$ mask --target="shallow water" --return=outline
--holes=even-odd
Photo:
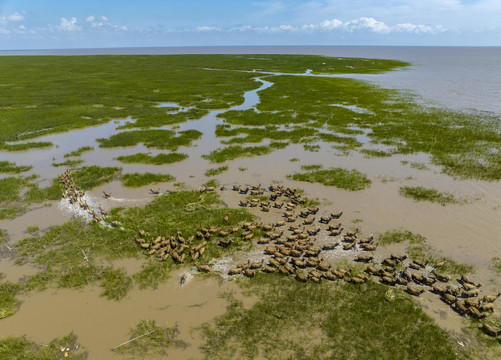
[[[321,144],[320,152],[308,152],[300,145],[291,145],[286,148],[261,157],[237,159],[226,163],[230,169],[215,178],[229,189],[234,184],[248,185],[277,183],[305,189],[306,196],[320,199],[322,203],[320,216],[335,211],[343,211],[342,221],[345,228],[358,227],[364,235],[395,229],[403,229],[424,235],[430,244],[445,255],[477,267],[475,276],[484,283],[486,292],[493,292],[500,288],[500,278],[489,269],[489,260],[495,256],[501,257],[500,237],[501,227],[501,183],[470,180],[456,180],[441,173],[439,168],[430,164],[427,154],[395,155],[389,158],[365,158],[362,154],[355,152],[347,156],[342,156],[328,144]],[[217,296],[220,291],[237,289],[233,282],[221,284],[216,280],[194,278],[183,287],[179,286],[178,274],[174,274],[172,279],[155,290],[142,291],[134,289],[119,303],[100,297],[98,288],[88,287],[81,291],[59,290],[53,289],[23,297],[20,309],[14,316],[0,321],[0,335],[27,335],[39,342],[44,343],[73,331],[79,338],[79,342],[90,351],[90,358],[114,358],[108,349],[127,340],[127,331],[137,321],[144,318],[152,318],[162,325],[178,324],[182,339],[193,344],[187,350],[170,352],[178,358],[200,357],[197,346],[197,334],[192,338],[189,329],[213,318],[225,310],[225,301]],[[118,156],[146,152],[156,155],[163,152],[141,146],[101,150],[96,142],[97,138],[108,137],[117,132],[116,128],[131,119],[116,120],[103,125],[42,137],[36,141],[52,141],[56,146],[50,149],[13,153],[0,152],[0,160],[14,161],[19,165],[35,165],[31,173],[41,174],[41,178],[50,179],[63,172],[65,168],[53,168],[50,163],[64,161],[63,155],[82,146],[93,146],[95,150],[82,154],[83,165],[122,166],[123,173],[136,172],[170,173],[176,177],[176,182],[184,182],[189,189],[197,188],[208,180],[204,175],[206,169],[220,166],[200,157],[220,146],[220,139],[215,137],[215,126],[225,122],[216,116],[227,110],[214,110],[201,119],[175,125],[180,130],[197,129],[204,134],[192,147],[178,149],[190,155],[188,159],[179,163],[163,166],[136,164],[122,164],[113,159]],[[339,167],[358,170],[366,174],[372,181],[371,187],[363,191],[353,192],[320,185],[287,180],[286,175],[301,171],[301,165],[322,164],[324,168]],[[10,244],[27,236],[26,227],[37,225],[41,231],[52,225],[64,223],[79,212],[78,208],[73,209],[64,202],[52,202],[52,207],[39,207],[13,220],[0,222],[0,227],[8,232]],[[124,188],[118,180],[87,192],[88,203],[108,210],[116,206],[132,206],[145,204],[154,198],[147,187],[136,189]],[[405,185],[435,188],[468,199],[467,203],[443,206],[426,202],[416,202],[399,195],[399,187]],[[32,274],[37,270],[29,266],[17,267],[6,257],[0,257],[0,270],[11,282]],[[244,94],[244,103],[231,109],[243,110],[255,107],[259,100],[258,92],[273,84],[256,78],[263,85]],[[259,261],[262,255],[256,251],[249,254],[221,260],[217,265],[223,275],[227,268],[250,256],[252,261]],[[453,315],[440,318],[440,324],[456,331],[462,322]],[[232,191],[223,191],[221,195],[228,206],[237,207],[240,197]],[[124,260],[114,264],[126,268],[130,275],[139,270],[138,261]],[[442,307],[426,297],[421,302],[428,307],[430,313],[440,317]],[[420,171],[400,162],[403,161],[426,163],[429,169]],[[281,219],[281,212],[272,212],[261,219],[267,224]],[[357,136],[357,140],[365,144],[364,148],[373,148],[366,133]],[[173,182],[152,186],[163,191],[174,188]],[[347,254],[334,252],[330,255],[333,261]],[[103,199],[102,190],[113,193],[109,199]],[[264,216],[258,209],[248,209],[259,216]],[[290,162],[291,158],[299,158],[298,162]]]

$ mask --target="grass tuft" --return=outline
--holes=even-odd
[[[84,167],[72,173],[75,184],[84,190],[89,190],[102,184],[112,181],[114,177],[118,175],[122,169],[117,167],[101,167],[93,165],[93,166]]]
[[[360,359],[364,358],[383,359],[395,358],[395,349],[398,349],[398,358],[441,359],[458,359],[451,338],[442,330],[403,292],[393,303],[386,300],[387,286],[371,282],[360,286],[347,283],[333,284],[300,283],[290,278],[276,275],[259,274],[245,284],[249,287],[248,291],[258,296],[258,301],[247,310],[241,302],[231,298],[227,311],[212,324],[207,323],[201,326],[205,341],[201,347],[207,359],[261,358],[328,359]]]
[[[76,157],[80,156],[84,153],[86,152],[93,151],[94,149],[93,147],[89,146],[85,146],[64,155],[65,158],[70,157]]]
[[[33,167],[31,166],[18,166],[14,163],[6,161],[0,161],[0,173],[17,173],[24,172],[29,170]]]
[[[452,194],[447,192],[439,192],[438,190],[434,189],[425,188],[421,186],[411,187],[406,186],[404,187],[400,187],[400,195],[419,201],[428,201],[438,203],[444,206],[447,204],[459,203],[461,201]]]
[[[359,172],[356,170],[348,170],[340,168],[331,168],[329,169],[312,171],[290,175],[288,177],[294,180],[320,183],[327,186],[332,186],[353,191],[362,190],[370,186],[371,182],[364,174]]]
[[[205,173],[205,176],[208,177],[215,176],[220,174],[228,170],[229,168],[227,165],[225,166],[220,166],[222,167],[208,169]]]
[[[178,331],[177,326],[171,327],[162,327],[157,324],[155,320],[140,320],[130,331],[130,342],[115,348],[112,350],[117,353],[137,357],[146,358],[160,356],[167,356],[167,349],[178,348],[184,348],[188,345],[181,340],[177,340]]]
[[[120,156],[116,158],[119,161],[125,163],[137,163],[157,165],[171,164],[185,160],[189,156],[182,153],[173,153],[165,154],[159,154],[155,156],[152,156],[148,154],[140,153],[132,155],[124,156]]]
[[[175,177],[168,174],[155,174],[147,172],[142,174],[138,173],[123,174],[120,178],[121,184],[127,187],[140,187],[145,186],[150,184],[154,184],[162,182],[166,182],[175,181]]]

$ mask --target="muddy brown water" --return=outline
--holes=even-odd
[[[496,293],[501,287],[500,277],[489,267],[492,257],[501,257],[501,183],[470,180],[457,180],[441,173],[440,168],[432,165],[427,154],[397,155],[387,158],[367,158],[356,152],[343,157],[328,144],[322,144],[319,152],[309,152],[296,144],[264,156],[228,161],[229,170],[215,177],[219,183],[230,189],[234,184],[267,186],[271,183],[303,188],[307,197],[318,198],[322,203],[319,216],[343,210],[342,222],[345,227],[358,227],[363,235],[375,234],[394,229],[408,230],[426,237],[429,245],[459,262],[472,264],[477,268],[473,277],[484,284],[483,293]],[[217,295],[222,291],[233,290],[240,293],[234,282],[221,282],[213,278],[193,278],[183,287],[179,286],[179,274],[174,274],[171,279],[154,290],[141,291],[135,288],[120,303],[100,297],[100,289],[89,286],[82,290],[49,290],[20,297],[21,306],[13,316],[0,320],[0,336],[27,336],[42,344],[73,331],[79,338],[79,343],[89,351],[90,359],[116,358],[109,349],[128,339],[128,329],[137,321],[146,318],[155,319],[161,325],[179,325],[180,338],[192,344],[185,350],[168,351],[176,358],[200,358],[198,335],[189,330],[225,312],[226,301]],[[178,149],[190,155],[186,161],[166,166],[120,163],[113,159],[121,155],[147,151],[154,155],[163,152],[139,146],[128,148],[100,149],[94,139],[109,136],[117,132],[116,127],[129,120],[112,121],[104,125],[48,136],[36,140],[53,142],[59,147],[18,153],[0,153],[0,160],[14,161],[19,165],[35,165],[31,173],[40,174],[46,181],[62,173],[65,168],[53,168],[50,163],[64,161],[63,155],[82,146],[94,146],[94,151],[82,154],[84,165],[121,166],[124,173],[139,172],[167,173],[173,175],[189,189],[196,189],[209,179],[204,176],[205,170],[220,166],[200,157],[219,147],[220,141],[214,134],[215,126],[224,122],[216,116],[222,111],[218,110],[199,120],[179,124],[179,130],[199,129],[204,136],[191,147]],[[16,266],[5,247],[29,235],[25,232],[28,226],[38,226],[41,232],[53,225],[62,224],[78,213],[63,202],[52,202],[50,207],[39,206],[16,219],[0,221],[0,226],[9,236],[9,242],[1,247],[0,270],[9,281],[17,281],[38,271],[30,265]],[[301,170],[301,165],[322,164],[324,168],[337,167],[360,170],[372,180],[372,185],[366,190],[353,192],[317,184],[292,181],[285,176]],[[108,210],[116,206],[141,206],[154,199],[148,188],[159,188],[162,192],[175,188],[173,182],[133,189],[123,187],[118,180],[87,192],[88,203]],[[458,334],[464,326],[464,320],[431,294],[423,294],[418,301],[440,326]],[[399,195],[399,186],[422,186],[450,192],[467,201],[462,204],[441,205],[427,202],[417,202]],[[227,266],[246,259],[260,260],[259,250],[224,260]],[[236,207],[241,197],[231,190],[220,192],[228,206]],[[265,215],[256,208],[249,210],[261,217],[263,223],[273,222],[280,218],[278,211]],[[129,260],[114,263],[125,268],[131,274],[139,270],[140,262]],[[242,109],[253,107],[258,102],[257,89],[247,95]],[[401,244],[377,250],[378,256],[406,249]],[[402,161],[427,163],[428,170],[419,170],[403,165]],[[102,190],[113,193],[109,199],[103,199]],[[300,160],[291,162],[292,157]]]

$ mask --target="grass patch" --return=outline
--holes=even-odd
[[[428,201],[438,203],[445,207],[446,204],[457,203],[461,202],[453,194],[445,192],[439,192],[438,190],[434,189],[425,188],[421,186],[415,187],[410,187],[406,186],[404,187],[400,187],[400,195],[419,201]]]
[[[84,162],[84,160],[80,159],[70,159],[60,163],[52,163],[53,168],[54,167],[58,167],[65,166],[70,167],[78,165]]]
[[[222,163],[229,160],[233,160],[237,158],[244,157],[251,157],[265,155],[270,153],[275,150],[280,149],[287,147],[287,143],[276,142],[269,145],[270,146],[265,146],[243,147],[239,145],[235,145],[227,147],[222,149],[218,149],[213,151],[208,155],[203,155],[203,157],[209,160],[214,163]]]
[[[174,152],[175,153],[164,154],[160,154],[153,156],[144,153],[140,153],[132,155],[124,156],[120,156],[116,158],[119,161],[125,163],[141,163],[146,164],[161,165],[174,163],[182,161],[186,159],[188,155],[182,153],[178,153]]]
[[[20,291],[21,287],[19,284],[15,284],[10,282],[0,282],[0,319],[5,318],[14,314],[17,309],[18,305],[18,301],[16,298],[17,293]]]
[[[170,273],[174,266],[173,262],[162,262],[151,260],[142,265],[142,270],[132,276],[140,289],[157,288],[159,284],[164,282],[170,277]]]
[[[110,266],[104,269],[101,276],[100,286],[103,288],[103,292],[100,294],[110,299],[117,300],[117,301],[122,299],[132,287],[132,280],[126,273],[125,269],[115,269]]]
[[[9,177],[0,179],[0,203],[12,202],[20,199],[20,191],[21,187],[24,183],[24,179],[17,177]]]
[[[491,259],[491,266],[494,271],[499,275],[501,275],[501,258],[497,257],[495,257]]]
[[[31,234],[37,233],[39,231],[39,227],[37,226],[28,226],[26,230],[26,232],[30,233]]]
[[[157,324],[155,320],[140,320],[130,331],[130,342],[122,346],[113,349],[113,351],[117,353],[131,356],[144,358],[146,357],[167,356],[167,350],[174,348],[184,348],[188,345],[184,342],[177,339],[178,331],[177,326],[171,327],[162,327]]]
[[[30,186],[24,195],[24,199],[31,202],[39,203],[48,200],[60,200],[62,192],[64,188],[59,182],[59,179],[55,178],[53,181],[52,185],[48,187],[40,189],[36,184]]]
[[[413,168],[420,170],[429,170],[425,163],[415,162],[411,162],[410,165]]]
[[[356,170],[348,170],[341,168],[330,168],[330,169],[311,171],[304,173],[299,173],[291,175],[288,175],[288,177],[298,181],[303,181],[315,183],[320,183],[327,186],[332,186],[353,191],[362,190],[370,186],[371,182],[364,174],[359,172]]]
[[[93,165],[93,166],[84,167],[79,170],[73,172],[72,174],[75,184],[84,190],[89,190],[102,184],[107,183],[113,180],[120,173],[122,169],[117,167],[101,167]]]
[[[62,338],[53,340],[49,345],[42,346],[24,337],[16,338],[11,336],[0,339],[0,359],[25,360],[54,360],[58,359],[79,360],[86,360],[88,355],[79,345],[79,350],[76,350],[77,342],[77,337],[71,333],[71,334]],[[70,350],[65,357],[65,352],[60,351],[63,348],[70,348]]]
[[[140,187],[152,184],[163,182],[175,181],[175,177],[168,174],[155,174],[147,172],[148,173],[135,173],[125,174],[120,177],[121,184],[127,187]]]
[[[35,149],[42,149],[46,148],[53,147],[53,144],[50,142],[31,142],[15,144],[7,144],[4,142],[0,141],[0,150],[15,152],[24,151]]]
[[[323,165],[319,164],[314,164],[310,165],[302,165],[301,168],[302,170],[311,171],[315,170],[319,170],[323,168]]]
[[[95,150],[94,149],[93,147],[89,146],[83,146],[85,147],[80,147],[80,148],[76,150],[71,152],[64,155],[65,158],[70,157],[76,157],[80,156],[84,153],[87,152]]]
[[[107,139],[97,139],[101,148],[107,148],[122,147],[135,146],[140,143],[144,143],[145,147],[176,151],[181,146],[190,146],[192,142],[199,139],[202,135],[202,133],[196,130],[191,130],[181,131],[177,133],[170,130],[137,130],[133,131],[127,131],[116,134]]]
[[[0,173],[18,173],[27,171],[31,169],[32,168],[31,164],[30,166],[18,166],[14,163],[6,161],[0,161]]]
[[[411,244],[423,244],[426,242],[426,238],[419,234],[415,234],[409,231],[393,230],[395,231],[388,231],[378,236],[378,240],[381,245],[386,245],[396,243],[402,243],[407,241]]]
[[[392,153],[386,152],[386,151],[370,149],[363,149],[359,151],[369,157],[388,157],[392,156]]]
[[[287,277],[273,275],[259,274],[246,283],[250,292],[258,295],[259,299],[251,308],[245,309],[240,301],[230,299],[230,304],[226,313],[216,319],[215,324],[204,324],[202,328],[205,342],[201,347],[208,359],[258,358],[333,359],[388,359],[395,358],[395,349],[398,349],[398,358],[407,359],[413,358],[426,359],[459,359],[447,333],[442,330],[403,292],[395,302],[386,301],[387,286],[371,282],[361,286],[345,283],[334,284],[330,283],[314,284],[310,282],[304,284]]]
[[[44,201],[51,200],[59,200],[61,197],[64,189],[63,185],[59,183],[59,178],[54,178],[51,185],[45,188],[41,188],[36,184],[31,184],[26,192],[25,191],[24,198],[25,200],[32,203],[40,203]]]
[[[208,177],[215,176],[220,174],[228,170],[229,168],[227,165],[216,168],[213,168],[209,169],[205,172],[205,176]]]

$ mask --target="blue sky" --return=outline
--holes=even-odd
[[[249,0],[138,0],[0,0],[0,50],[17,49],[45,49],[113,47],[263,45],[390,45],[501,46],[501,0]]]

